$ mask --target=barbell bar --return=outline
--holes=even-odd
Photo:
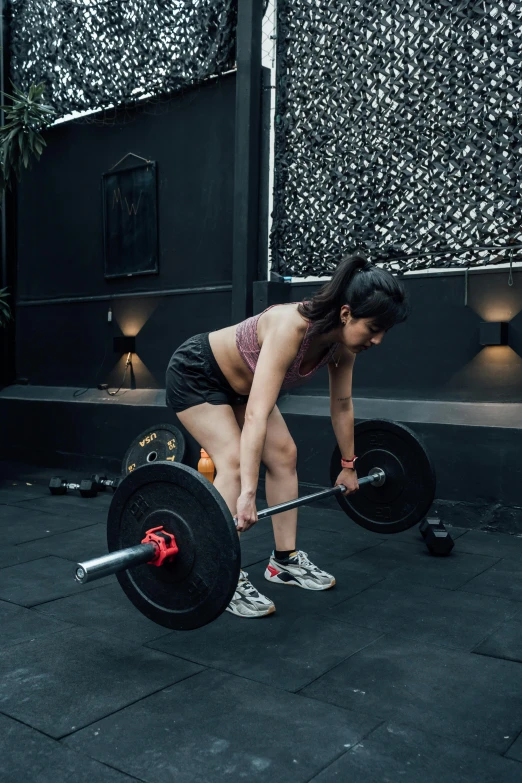
[[[160,563],[155,562],[161,554],[158,544],[152,543],[143,543],[77,564],[75,578],[79,583],[84,584],[146,563],[162,566],[165,556]],[[338,494],[342,494],[346,491],[346,487],[342,485],[332,487],[267,508],[258,512],[258,520],[322,499]],[[377,486],[382,486],[386,478],[384,471],[378,467],[370,470],[369,474],[358,479],[359,486],[370,484]],[[172,553],[168,557],[175,557]],[[148,535],[152,531],[147,531]],[[168,536],[168,531],[164,531]]]
[[[141,544],[121,550],[77,564],[75,575],[75,580],[82,584],[99,579],[142,564],[150,562],[155,558],[157,550],[153,543]]]

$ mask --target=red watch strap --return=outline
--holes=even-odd
[[[355,463],[358,457],[354,455],[350,460],[347,460],[343,458],[341,458],[341,466],[344,468],[355,469]]]

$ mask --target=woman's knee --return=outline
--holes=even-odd
[[[216,470],[216,474],[220,474],[220,478],[226,477],[228,481],[240,481],[240,469],[239,454],[231,453],[229,454],[222,454],[214,456],[213,460]]]
[[[288,474],[296,472],[297,460],[297,448],[293,440],[290,439],[282,444],[277,448],[273,449],[265,456],[263,460],[268,471],[273,474],[282,473]]]

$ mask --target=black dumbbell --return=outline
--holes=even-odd
[[[121,482],[121,478],[113,478],[111,479],[104,475],[92,474],[91,479],[95,484],[98,491],[104,491],[110,488],[114,493]]]
[[[74,490],[78,490],[81,496],[85,498],[95,497],[98,491],[96,486],[91,479],[81,480],[80,483],[67,482],[66,479],[59,477],[52,477],[49,483],[49,489],[52,495],[64,495],[69,491]]]
[[[443,524],[438,518],[433,517],[429,517],[424,519],[420,525],[419,530],[431,554],[442,556],[448,556],[454,546],[454,542],[449,533],[445,528]]]

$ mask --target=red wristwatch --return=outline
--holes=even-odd
[[[354,455],[350,460],[347,460],[343,458],[341,458],[341,464],[342,468],[354,469],[355,471],[355,463],[358,458]]]

